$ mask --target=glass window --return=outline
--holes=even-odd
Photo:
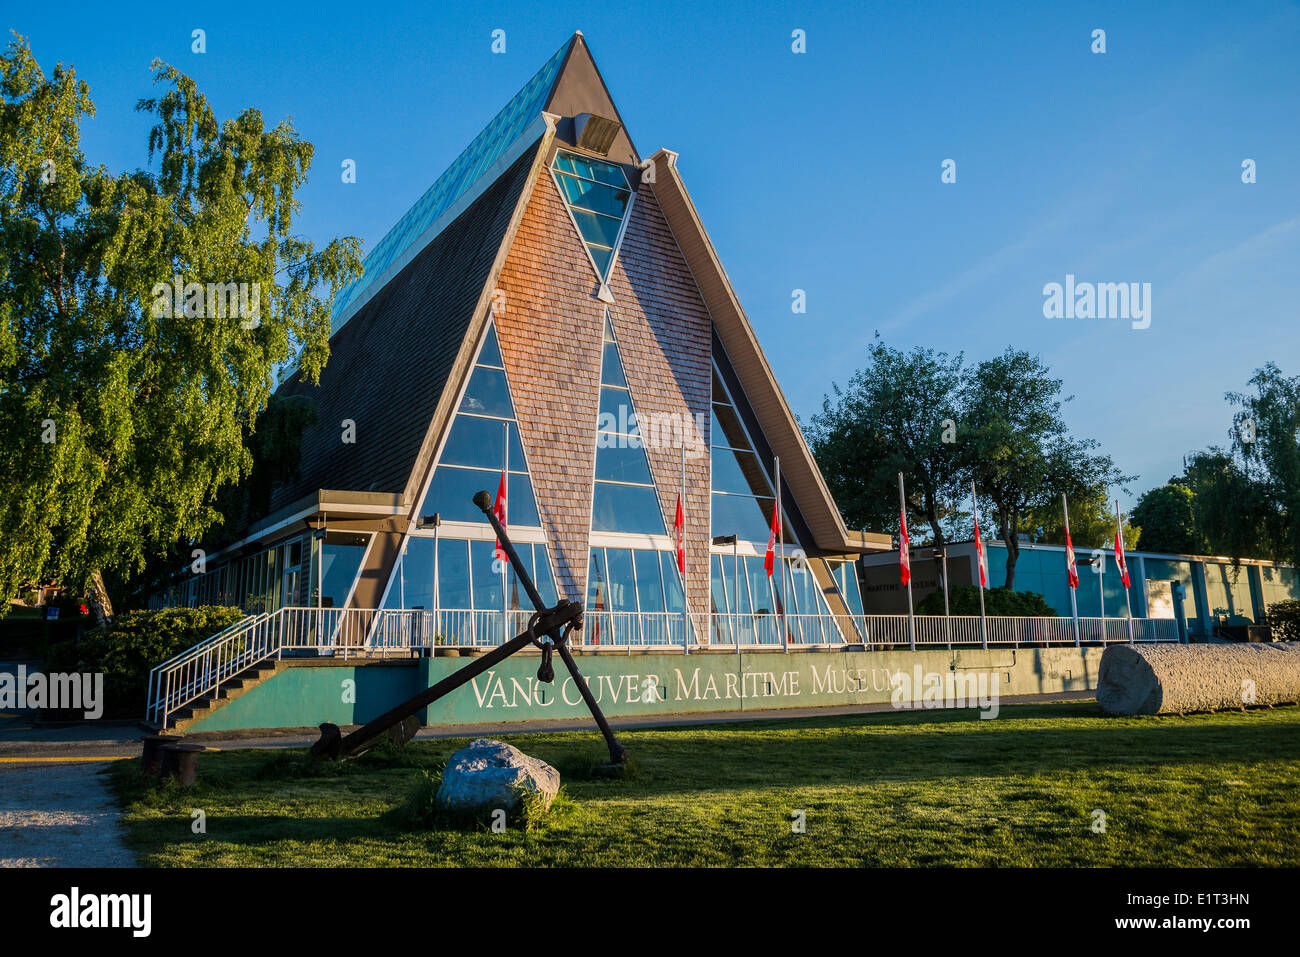
[[[656,492],[653,488],[644,486],[620,485],[596,482],[593,497],[593,509],[592,528],[597,531],[622,532],[640,534],[666,534],[665,527]]]
[[[604,342],[601,383],[605,385],[627,388],[627,384],[616,344],[611,340]]]
[[[594,260],[601,278],[607,275],[617,240],[630,200],[630,189],[621,168],[611,164],[561,151],[557,153],[554,166],[561,193],[574,218],[583,241]]]
[[[477,366],[473,370],[463,399],[459,411],[510,419],[513,419],[513,412],[504,370]]]
[[[679,570],[677,564],[675,552],[659,552],[660,556],[663,580],[666,599],[666,610],[670,612],[682,612],[684,608],[684,602]]]
[[[438,544],[438,561],[439,607],[450,609],[472,609],[469,572],[468,543],[463,540],[441,539]]]
[[[534,584],[544,604],[552,608],[559,601],[547,551],[544,545],[534,543],[533,547],[535,573],[534,578]]]
[[[630,394],[626,389],[603,386],[600,391],[599,417],[598,426],[602,431],[633,435],[639,434],[634,410],[631,405]]]
[[[440,460],[443,464],[469,466],[499,470],[503,467],[504,444],[503,425],[505,420],[485,418],[469,415],[457,415],[454,421]],[[526,463],[516,427],[510,425],[509,467],[512,472],[527,472]]]
[[[847,561],[832,564],[833,573],[841,594],[850,613],[856,615],[863,615],[864,613],[856,565],[854,561]]]
[[[611,164],[560,150],[556,156],[555,165],[558,170],[573,174],[611,186],[624,189],[628,189],[628,182],[620,167]]]
[[[621,220],[627,205],[629,194],[626,190],[617,189],[559,171],[557,177],[566,202],[576,209],[585,210],[611,217],[617,221]]]
[[[648,485],[653,484],[645,453],[639,446],[639,441],[637,447],[602,447],[598,449],[596,460],[595,479],[601,480]]]
[[[713,491],[759,496],[771,496],[773,491],[755,453],[723,448],[714,448],[711,452]]]
[[[661,569],[658,552],[643,550],[633,551],[637,583],[637,591],[640,611],[648,613],[653,612],[662,612],[666,610],[661,573]]]
[[[499,610],[503,608],[503,586],[501,573],[494,571],[493,566],[494,541],[471,541],[469,545],[471,558],[473,607],[480,610]]]
[[[451,466],[438,466],[421,510],[422,515],[438,513],[444,521],[480,522],[487,524],[486,516],[471,500],[478,491],[485,490],[494,497],[499,481],[499,472],[463,468]],[[512,523],[515,518],[512,514],[507,516]]]
[[[765,549],[770,530],[771,514],[774,502],[771,498],[760,499],[749,496],[714,493],[712,497],[712,533],[713,537],[736,534],[741,540],[761,544]],[[787,528],[785,533],[787,543],[792,541]]]
[[[617,219],[575,208],[572,211],[580,232],[588,244],[610,248],[615,246],[622,223],[621,219]]]
[[[594,246],[588,246],[596,266],[601,276],[607,275],[613,256],[613,250]]]
[[[631,549],[605,549],[607,577],[606,581],[607,599],[609,610],[620,612],[637,612],[634,568]]]
[[[500,368],[504,367],[499,348],[499,344],[493,326],[489,324],[485,340],[477,360],[478,365]]]
[[[367,542],[367,535],[328,533],[322,552],[320,607],[344,607],[360,567]]]
[[[432,538],[414,537],[408,541],[406,554],[402,558],[402,577],[400,582],[403,592],[403,604],[399,607],[430,609],[435,607],[433,590],[434,580],[433,558],[434,554],[433,542]]]

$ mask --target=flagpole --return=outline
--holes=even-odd
[[[915,651],[915,625],[913,607],[910,567],[910,545],[906,543],[905,518],[906,507],[904,489],[903,474],[900,470],[898,474],[900,502],[900,561],[902,557],[902,549],[908,548],[908,570],[907,585],[908,609],[909,649]]]
[[[983,649],[988,648],[984,594],[986,564],[983,551],[983,544],[978,537],[978,509],[975,482],[972,478],[972,497],[973,509],[977,538],[977,579],[979,587],[981,644]]]
[[[507,576],[507,563],[503,561],[501,575],[502,579],[503,599],[502,609],[503,643],[509,640],[510,632],[508,625],[508,599]],[[506,500],[508,504],[509,492],[508,488],[509,444],[509,421],[504,421],[503,426],[503,473],[506,489]]]
[[[1133,624],[1131,610],[1130,587],[1122,580],[1129,575],[1125,566],[1121,571],[1121,583],[1124,587],[1128,625],[1129,643],[1134,644]],[[1115,500],[1115,504],[1117,524],[1117,547],[1122,555],[1123,543],[1123,530],[1122,519],[1118,500]]]
[[[685,561],[685,526],[686,490],[685,440],[683,440],[680,450],[681,487],[680,498],[683,520],[681,549],[682,559],[682,567],[678,569],[681,573],[683,594],[683,655],[689,655],[689,615],[687,581],[684,569]]]
[[[1073,578],[1070,577],[1071,565],[1074,558],[1068,516],[1068,506],[1066,494],[1062,493],[1063,510],[1067,537],[1067,583],[1069,587],[1071,601],[1073,625],[1076,648],[1081,645],[1075,581],[1077,581],[1077,565]]]
[[[786,575],[783,532],[784,526],[781,504],[781,487],[780,464],[779,456],[775,456],[775,520],[777,524],[778,540],[778,546],[777,557],[780,569],[780,625],[782,632],[782,638],[783,650],[788,653],[789,649],[787,618],[787,605],[789,598],[789,593],[786,586]]]

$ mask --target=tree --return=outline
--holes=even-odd
[[[1116,524],[1114,501],[1107,488],[1098,488],[1069,499],[1071,541],[1077,549],[1105,549],[1113,546]],[[1055,501],[1044,506],[1027,509],[1023,521],[1025,527],[1040,534],[1039,541],[1050,544],[1065,545],[1065,522],[1059,495]],[[1124,516],[1124,547],[1131,550],[1137,548],[1143,531],[1134,513]]]
[[[808,433],[810,446],[848,525],[863,528],[892,528],[897,526],[897,474],[904,472],[910,528],[917,520],[929,525],[936,546],[944,544],[943,520],[950,514],[952,498],[958,485],[960,462],[955,441],[964,358],[917,347],[908,353],[889,348],[878,337],[869,350],[869,365],[852,376],[845,390],[832,383],[833,394],[824,398],[823,411],[812,418]]]
[[[1189,456],[1185,479],[1194,493],[1194,517],[1211,553],[1229,556],[1235,560],[1248,556],[1300,563],[1300,464],[1300,377],[1287,377],[1273,363],[1267,363],[1250,378],[1255,394],[1227,393],[1225,398],[1237,407],[1227,449],[1216,447]]]
[[[1174,477],[1166,484],[1149,490],[1140,497],[1132,513],[1133,521],[1142,529],[1137,548],[1147,551],[1181,554],[1203,554],[1207,548],[1204,536],[1197,526],[1195,512],[1197,496],[1185,479]]]
[[[124,574],[179,542],[194,541],[219,520],[216,494],[249,474],[253,458],[246,444],[271,393],[276,368],[293,358],[314,382],[328,357],[331,296],[360,273],[359,242],[352,238],[332,240],[322,249],[291,232],[314,149],[286,121],[269,129],[255,108],[220,123],[193,80],[162,62],[152,68],[161,95],[141,100],[136,109],[151,117],[147,168],[116,174],[89,162],[79,146],[80,123],[95,112],[88,85],[60,63],[47,79],[23,38],[17,36],[0,57],[0,489],[0,597],[10,598],[24,578],[56,577],[75,587],[101,580],[100,570]]]
[[[1050,509],[1062,493],[1077,501],[1130,481],[1132,477],[1120,474],[1109,456],[1094,453],[1096,441],[1071,439],[1061,416],[1061,380],[1052,378],[1039,357],[1009,347],[1002,355],[980,363],[972,372],[963,391],[964,416],[960,427],[962,458],[990,509],[1007,551],[1005,588],[1013,588],[1022,520],[1029,509]]]

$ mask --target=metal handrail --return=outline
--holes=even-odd
[[[1179,641],[1177,623],[1174,619],[1079,618],[1077,634],[1074,619],[1065,617],[949,616],[865,615],[730,614],[717,612],[689,616],[690,646],[683,648],[684,617],[679,613],[589,611],[576,646],[593,649],[684,651],[702,647],[756,649],[816,647],[835,648],[851,643],[877,648],[915,645],[916,649],[957,646],[1036,647]],[[245,618],[150,670],[147,715],[162,728],[179,709],[219,689],[230,679],[267,659],[295,653],[349,657],[432,652],[436,648],[493,648],[527,627],[529,611],[508,611],[285,607]]]

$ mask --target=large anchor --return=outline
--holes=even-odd
[[[545,606],[529,574],[519,559],[506,531],[492,510],[492,499],[488,492],[480,491],[473,496],[474,504],[482,510],[494,529],[501,548],[535,609],[525,631],[344,737],[336,724],[320,724],[321,738],[310,748],[313,756],[337,759],[358,755],[372,748],[400,724],[403,741],[413,736],[419,711],[530,644],[538,647],[542,655],[537,675],[539,681],[550,683],[554,680],[553,653],[558,653],[607,742],[611,765],[624,765],[629,755],[613,732],[578,668],[568,647],[569,635],[582,628],[582,603],[562,600],[554,607]]]

